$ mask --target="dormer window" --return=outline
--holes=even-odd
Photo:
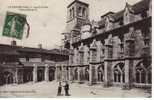
[[[122,18],[119,23],[119,25],[123,25],[124,23],[123,22],[123,18]]]
[[[147,16],[147,12],[145,11],[141,13],[142,18],[146,18]]]
[[[69,14],[70,19],[74,18],[74,7],[70,9],[69,12],[70,16]]]

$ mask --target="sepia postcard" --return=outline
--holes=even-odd
[[[0,98],[152,98],[152,0],[1,0],[0,3]]]

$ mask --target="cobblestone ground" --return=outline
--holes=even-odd
[[[63,96],[57,96],[57,91],[58,83],[54,81],[52,82],[45,82],[33,83],[29,83],[18,85],[9,85],[1,86],[0,89],[0,96],[1,98],[18,97],[28,97],[51,98],[64,98],[81,97],[83,98],[88,97],[104,97],[102,98],[111,97],[109,98],[116,97],[125,97],[123,98],[132,97],[146,98],[150,96],[149,92],[148,94],[147,91],[148,90],[139,89],[123,90],[119,87],[113,87],[105,88],[100,85],[97,85],[89,86],[85,84],[81,84],[75,83],[70,84],[70,92],[69,90],[70,96],[66,96],[62,95]],[[63,95],[64,94],[64,90],[62,90]]]

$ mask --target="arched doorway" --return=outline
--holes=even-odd
[[[114,82],[117,83],[124,83],[125,81],[125,76],[124,67],[124,63],[119,63],[115,66],[114,66],[113,70],[114,76]]]
[[[3,78],[4,84],[12,84],[13,82],[13,73],[8,71],[5,71],[3,74]]]
[[[97,72],[98,82],[103,82],[104,80],[104,67],[105,66],[101,65],[97,68]]]
[[[85,70],[85,80],[88,81],[89,81],[89,67],[86,67]]]
[[[74,80],[78,80],[78,68],[75,68],[74,71]]]
[[[53,81],[55,78],[55,68],[49,68],[49,81]]]
[[[39,67],[37,71],[37,76],[38,82],[45,80],[44,79],[45,72],[45,68],[41,67]]]
[[[31,68],[24,68],[23,71],[23,81],[24,83],[28,82],[33,81],[33,69]],[[22,75],[22,70],[21,73]],[[20,71],[19,72],[20,74]]]

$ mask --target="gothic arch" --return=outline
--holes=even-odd
[[[90,46],[90,54],[91,56],[90,55],[91,62],[96,62],[97,60],[97,46],[95,38]]]
[[[55,67],[51,67],[53,68],[49,68],[49,81],[53,81],[55,77]]]
[[[75,68],[74,71],[74,75],[73,80],[78,80],[78,68]]]
[[[114,82],[119,83],[124,83],[125,81],[125,74],[124,67],[124,63],[121,62],[117,64],[113,67],[113,73],[114,79],[113,77],[114,81]]]
[[[135,82],[138,83],[147,84],[151,84],[152,77],[151,70],[151,66],[148,66],[148,67],[143,64],[143,61],[140,61],[140,62],[136,64],[135,69]]]
[[[148,67],[147,78],[148,76],[147,81],[148,84],[152,84],[152,76],[151,67],[151,65],[149,69]]]
[[[85,80],[89,81],[89,66],[87,67],[85,67]]]
[[[2,78],[3,76],[3,83],[6,84],[12,84],[13,82],[14,77],[14,73],[8,70],[9,71],[4,71],[3,74]]]
[[[101,65],[97,68],[97,72],[98,82],[103,82],[104,80],[104,65]]]

